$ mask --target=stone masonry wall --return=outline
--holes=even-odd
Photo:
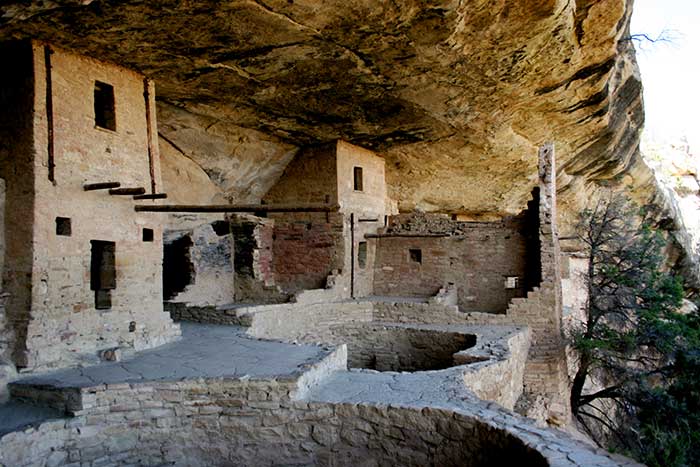
[[[273,245],[272,249],[274,280],[283,292],[292,294],[307,289],[325,288],[328,276],[335,270],[343,270],[343,257],[345,249],[344,227],[343,216],[338,213],[289,213],[274,215]]]
[[[481,397],[495,401],[511,409],[522,392],[523,373],[529,346],[529,331],[525,328],[514,328],[508,324],[504,315],[481,313],[461,313],[454,307],[423,303],[379,301],[350,301],[340,303],[318,304],[285,304],[238,309],[237,319],[249,326],[248,334],[254,337],[292,342],[347,344],[349,364],[354,367],[371,368],[384,371],[422,371],[437,366],[444,368],[455,365],[469,364],[458,369],[464,373],[464,384]]]
[[[414,465],[471,466],[506,465],[516,461],[534,466],[548,465],[543,456],[501,427],[491,426],[468,415],[445,409],[376,406],[363,404],[335,404],[294,400],[298,387],[293,380],[251,381],[209,379],[205,381],[192,381],[135,385],[115,385],[91,390],[92,405],[74,418],[43,423],[39,428],[10,433],[0,438],[0,463],[20,467],[34,465],[96,466],[103,465],[165,465],[188,466],[237,465],[252,466],[289,465]]]
[[[376,242],[364,238],[368,234],[375,234],[384,226],[389,204],[385,176],[385,161],[374,152],[342,141],[336,141],[338,200],[341,212],[345,214],[345,231],[346,245],[344,269],[346,275],[351,275],[350,294],[353,298],[365,297],[373,294],[374,270],[373,266],[376,255]],[[354,190],[354,168],[362,169],[362,190]]]
[[[249,303],[284,302],[288,300],[288,296],[276,287],[273,256],[274,220],[246,215],[237,215],[230,218],[231,227],[235,246],[235,277],[234,282],[236,302]]]
[[[400,215],[390,217],[388,232],[376,238],[377,258],[374,268],[374,294],[382,296],[407,296],[430,297],[449,284],[454,284],[458,292],[458,304],[462,310],[498,313],[504,313],[511,299],[525,295],[526,257],[526,241],[522,232],[523,226],[519,219],[507,219],[501,222],[484,223],[454,222],[436,215]],[[517,277],[518,281],[515,288],[506,288],[506,277]],[[420,251],[420,261],[411,255],[411,250]],[[425,223],[419,223],[420,218],[429,218]],[[403,229],[394,227],[401,224],[407,226]],[[430,227],[439,224],[437,228]]]
[[[379,323],[364,323],[352,325],[345,325],[333,330],[333,338],[336,344],[346,343],[348,350],[348,366],[352,368],[363,368],[381,371],[403,371],[408,372],[437,370],[455,366],[454,354],[473,346],[477,340],[475,336],[458,332],[415,328]]]
[[[370,151],[339,140],[325,146],[304,148],[288,166],[279,180],[262,200],[267,203],[324,203],[337,204],[342,217],[324,221],[333,225],[336,246],[332,260],[343,289],[349,288],[345,296],[362,297],[372,294],[374,250],[374,243],[366,240],[365,235],[374,233],[383,226],[388,207],[384,160]],[[328,233],[321,220],[319,225],[308,225],[309,233],[305,235],[295,223],[300,219],[314,217],[308,215],[270,214],[276,220],[274,257],[276,274],[281,275],[278,285],[287,292],[298,292],[304,289],[323,288],[326,284],[322,273],[323,265],[328,264],[329,254],[318,249],[319,244],[327,243],[323,236]],[[355,189],[355,168],[362,170],[362,186]],[[304,278],[302,268],[316,273]],[[329,269],[324,276],[331,275]]]
[[[85,192],[82,187],[85,183],[120,181],[123,187],[143,187],[150,191],[152,180],[156,188],[160,186],[157,144],[152,145],[152,170],[149,166],[144,78],[136,73],[57,50],[51,52],[51,67],[53,126],[49,129],[47,117],[47,79],[44,44],[33,42],[28,53],[33,66],[33,119],[27,147],[12,155],[11,177],[6,177],[8,188],[20,184],[34,191],[34,202],[11,195],[23,219],[7,220],[8,235],[31,239],[31,253],[25,246],[13,250],[6,274],[13,286],[8,290],[14,297],[10,311],[20,343],[15,354],[15,363],[24,367],[62,366],[94,359],[100,349],[122,347],[141,349],[162,344],[179,335],[179,330],[162,310],[161,275],[162,241],[159,217],[135,214],[131,197],[110,196],[105,190]],[[94,291],[90,290],[90,240],[115,241],[116,288],[111,290],[112,306],[109,310],[96,310]],[[93,103],[95,80],[114,85],[116,132],[96,127]],[[52,130],[56,181],[49,181],[48,152],[49,130]],[[58,235],[56,217],[70,218],[70,235]],[[148,82],[151,114],[155,120],[153,84]],[[23,150],[34,156],[29,167],[21,163]],[[153,241],[143,242],[143,228],[153,230]],[[22,283],[17,282],[20,261],[25,262]]]
[[[359,216],[378,216],[383,217],[387,212],[387,191],[385,179],[385,161],[374,152],[339,140],[335,144],[337,159],[337,169],[338,201],[341,211],[347,213],[355,213]],[[354,190],[354,167],[362,168],[362,190]]]
[[[337,342],[335,333],[344,326],[360,323],[367,323],[373,320],[373,305],[369,302],[353,302],[349,301],[340,303],[296,304],[292,303],[288,304],[271,305],[239,310],[239,315],[250,314],[250,326],[247,333],[254,337],[289,341],[318,342]]]
[[[539,160],[539,229],[541,256],[541,270],[542,282],[524,298],[513,300],[507,312],[508,316],[518,323],[525,323],[531,328],[532,340],[525,373],[525,389],[531,399],[539,396],[544,397],[549,421],[560,424],[568,423],[570,416],[568,397],[569,385],[562,331],[562,301],[560,251],[556,218],[556,173],[554,147],[550,142],[540,148],[538,156]]]
[[[348,352],[348,366],[355,368],[366,368],[381,371],[416,371],[441,369],[456,365],[453,355],[474,345],[476,337],[465,333],[407,327],[385,323],[370,322],[372,305],[367,303],[361,304],[348,304],[308,305],[312,309],[298,307],[293,311],[257,311],[252,314],[252,323],[248,333],[259,338],[278,339],[308,343],[316,343],[320,342],[337,345],[347,344]],[[286,305],[287,310],[294,305]]]
[[[338,191],[336,175],[337,165],[335,143],[321,146],[307,147],[301,150],[287,166],[284,172],[276,183],[263,198],[263,202],[267,204],[305,203],[337,203],[338,197]]]

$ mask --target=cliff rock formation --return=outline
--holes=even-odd
[[[299,146],[340,138],[374,149],[386,158],[390,194],[399,201],[399,209],[456,212],[483,218],[523,210],[536,180],[536,147],[546,139],[557,142],[560,213],[563,226],[600,184],[619,185],[647,198],[653,190],[649,171],[639,157],[639,130],[643,121],[641,85],[628,30],[633,0],[544,0],[539,2],[435,0],[330,0],[149,1],[141,0],[54,0],[41,2],[9,1],[0,6],[0,40],[34,37],[71,50],[138,70],[157,81],[161,142],[173,157],[185,156],[201,167],[224,197],[239,202],[255,202],[278,177]]]

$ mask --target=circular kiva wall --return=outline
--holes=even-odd
[[[362,368],[383,371],[398,371],[409,372],[439,370],[457,365],[453,356],[456,353],[474,346],[476,342],[476,336],[462,333],[440,331],[374,323],[358,325],[335,330],[338,341],[346,343],[348,348],[348,367],[353,368]]]
[[[0,438],[0,464],[16,467],[35,465],[140,465],[147,466],[164,465],[204,467],[232,465],[249,466],[293,465],[346,466],[417,465],[468,466],[548,465],[543,456],[504,429],[497,428],[462,413],[442,409],[401,407],[363,404],[306,402],[290,400],[288,396],[296,390],[293,381],[244,381],[212,379],[134,386],[125,385],[112,389],[101,387],[91,398],[94,405],[78,417],[44,423],[39,428],[17,431]]]

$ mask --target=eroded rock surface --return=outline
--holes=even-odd
[[[0,9],[0,39],[36,37],[99,59],[114,61],[147,74],[158,82],[160,134],[198,164],[228,197],[239,202],[255,201],[274,182],[299,146],[341,138],[376,150],[386,157],[391,195],[400,201],[400,208],[485,213],[514,213],[523,209],[536,178],[536,146],[548,139],[557,143],[563,221],[602,183],[625,185],[645,196],[651,191],[648,171],[638,156],[638,132],[643,119],[639,76],[627,32],[632,0],[553,0],[534,2],[367,0],[317,2],[312,0],[176,1],[57,0],[49,2],[6,2]]]

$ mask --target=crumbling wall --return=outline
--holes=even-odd
[[[235,246],[234,259],[235,277],[234,281],[235,291],[235,301],[239,303],[276,303],[288,301],[290,294],[285,294],[277,284],[275,273],[274,257],[275,221],[270,219],[247,215],[237,215],[230,218],[231,227]]]
[[[172,254],[185,254],[190,264],[189,279],[190,283],[185,286],[184,290],[173,297],[164,297],[170,302],[198,306],[216,306],[230,303],[234,301],[233,243],[231,229],[228,221],[222,220],[201,225],[191,230],[166,232],[164,241],[171,245],[184,240],[188,241],[187,251],[177,251]],[[188,271],[177,271],[184,275]],[[166,266],[169,258],[165,257]],[[166,245],[166,256],[169,251]]]
[[[425,214],[391,216],[386,232],[376,237],[377,258],[374,267],[374,295],[428,297],[435,295],[442,288],[452,283],[458,290],[458,304],[462,310],[498,313],[504,313],[511,299],[525,295],[525,278],[531,273],[526,267],[526,240],[524,234],[524,224],[522,218],[507,218],[500,222],[455,222],[444,216]],[[516,279],[508,285],[508,277]]]
[[[541,283],[527,294],[526,298],[514,299],[507,311],[507,315],[517,323],[527,324],[531,328],[532,340],[527,363],[524,383],[525,389],[522,411],[527,412],[537,405],[532,403],[535,398],[544,398],[544,415],[551,424],[567,424],[570,418],[570,409],[568,401],[569,384],[565,351],[562,330],[562,296],[561,255],[557,225],[555,152],[553,143],[548,143],[539,148],[538,159],[539,191],[538,208],[541,272]]]

